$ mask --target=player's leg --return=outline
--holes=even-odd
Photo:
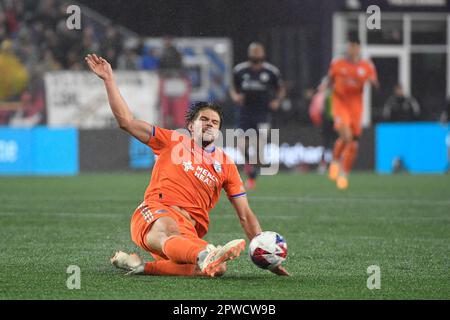
[[[149,209],[144,202],[137,209],[132,219],[131,226],[132,240],[139,246],[158,258],[157,262],[165,259],[170,260],[173,264],[166,263],[158,265],[157,263],[148,265],[147,270],[159,274],[164,272],[168,275],[183,275],[188,276],[200,274],[199,270],[204,273],[210,276],[217,276],[223,274],[227,268],[223,264],[228,260],[238,256],[245,246],[245,241],[241,239],[234,243],[231,241],[223,247],[217,247],[210,245],[204,240],[199,238],[195,229],[191,222],[183,215],[170,207],[160,207]],[[192,265],[195,267],[180,267],[176,264]],[[162,267],[166,267],[165,272]]]
[[[161,260],[157,261],[152,261],[145,263],[144,269],[143,273],[147,275],[162,276],[208,276],[208,274],[202,272],[198,265],[188,264],[177,264],[169,260]],[[220,268],[216,272],[214,276],[219,277],[225,274],[226,270],[226,263],[221,263]]]
[[[257,163],[255,167],[255,173],[253,179],[254,179],[252,188],[256,188],[256,180],[258,173],[261,169],[261,167],[266,164],[264,156],[264,150],[270,135],[270,131],[271,125],[267,117],[263,115],[263,116],[259,117],[259,121],[256,125],[257,131],[256,144],[253,148],[257,154]]]
[[[251,134],[256,133],[256,136],[251,136],[247,145],[248,148],[252,148],[255,153],[254,157],[250,158],[249,156],[250,161],[245,170],[248,176],[246,183],[246,189],[256,189],[256,181],[260,168],[265,164],[264,153],[264,149],[266,145],[269,136],[270,126],[270,122],[267,115],[263,114],[259,115],[254,115],[248,127],[253,130],[256,130]]]
[[[144,262],[144,260],[135,253],[128,254],[122,251],[118,251],[111,259],[112,264],[117,267],[128,271],[127,275],[135,274],[139,274],[159,276],[210,276],[203,272],[198,265],[190,264],[178,264],[166,259],[160,257],[155,254],[152,254],[156,261],[150,261]],[[214,276],[217,277],[222,276],[226,271],[226,264],[224,261],[217,270]]]
[[[344,103],[347,103],[341,99],[337,97],[333,96],[332,99],[333,116],[334,128],[338,135],[338,137],[334,144],[333,149],[333,158],[330,164],[329,171],[329,178],[332,180],[336,180],[338,176],[341,169],[343,152],[345,148],[347,143],[352,140],[352,133],[350,127],[351,120],[348,106]]]
[[[257,174],[257,166],[258,161],[257,157],[257,153],[252,155],[250,153],[250,147],[255,148],[257,143],[257,126],[256,120],[249,112],[244,109],[240,110],[239,118],[238,127],[243,130],[242,134],[238,136],[237,143],[238,141],[238,147],[244,157],[244,172],[247,176],[246,185],[247,189],[251,189],[255,187],[255,181]],[[256,136],[253,136],[254,133]]]
[[[339,176],[337,180],[337,187],[340,189],[344,189],[348,188],[348,176],[351,171],[357,155],[359,147],[359,138],[362,131],[361,124],[362,110],[362,106],[359,100],[355,99],[352,103],[351,108],[352,106],[350,133],[349,138],[351,138],[346,144],[342,156],[342,165],[341,170]]]
[[[223,273],[223,265],[226,261],[231,260],[239,256],[241,252],[245,249],[245,240],[241,239],[233,240],[222,246],[216,247],[212,245],[207,245],[207,242],[203,240],[185,233],[180,233],[179,230],[175,231],[173,224],[176,221],[164,220],[155,226],[151,228],[147,236],[147,244],[155,250],[159,250],[174,263],[181,264],[196,264],[203,273],[213,277]],[[181,227],[186,228],[194,228],[191,226],[182,223]]]
[[[184,252],[186,246],[182,246],[181,251],[188,255],[196,255],[191,251],[195,250],[199,252],[203,250],[207,247],[208,243],[205,241],[196,237],[196,233],[193,227],[189,230],[182,225],[187,221],[180,214],[176,214],[175,209],[164,206],[155,206],[150,209],[144,201],[136,210],[131,220],[131,236],[136,245],[148,252],[155,258],[156,262],[144,263],[141,258],[138,262],[137,256],[119,252],[111,259],[112,264],[136,274],[145,273],[145,271],[160,275],[164,274],[169,275],[193,276],[197,268],[195,258],[175,258],[178,259],[190,259],[192,263],[184,261],[183,266],[179,266],[176,262],[168,263],[158,263],[161,261],[169,261],[169,257],[163,253],[164,244],[167,239],[172,236],[178,236],[182,239],[187,236],[193,239],[188,253]],[[187,230],[193,233],[191,236]],[[185,240],[188,244],[191,241]]]
[[[346,145],[343,155],[342,168],[339,175],[337,179],[337,187],[340,189],[347,189],[349,184],[348,181],[348,177],[353,165],[357,155],[359,147],[358,137],[355,137],[351,142]]]
[[[152,261],[144,262],[144,260],[135,253],[128,254],[122,251],[118,251],[111,259],[111,263],[117,267],[128,271],[127,275],[135,274],[139,274],[159,276],[208,276],[206,273],[202,272],[198,265],[188,264],[177,264],[169,260],[163,259]],[[214,276],[217,277],[222,276],[226,271],[226,263],[222,263]]]
[[[263,153],[265,144],[267,140],[267,136],[264,131],[263,134],[260,130],[260,125],[263,125],[267,131],[267,123],[259,124],[254,123],[250,128],[251,132],[250,131],[248,137],[248,142],[245,143],[245,149],[246,163],[244,167],[244,170],[247,176],[247,179],[245,183],[246,189],[250,190],[256,188],[256,180],[258,175],[258,171],[264,163]],[[255,153],[251,156],[249,151],[250,147]]]
[[[198,255],[201,251],[205,250],[207,243],[203,242],[193,241],[193,239],[181,233],[178,224],[173,217],[165,216],[154,221],[146,236],[146,245],[154,252],[161,256],[165,256],[174,263],[183,264],[196,264]]]
[[[252,185],[249,185],[248,181],[253,181],[256,179],[257,173],[257,169],[256,165],[257,161],[256,157],[251,157],[250,154],[250,147],[252,138],[247,139],[247,135],[243,134],[238,137],[238,144],[239,150],[240,150],[244,157],[244,173],[245,173],[247,177],[246,186],[248,189],[252,189]]]

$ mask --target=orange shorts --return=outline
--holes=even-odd
[[[181,235],[188,237],[206,247],[208,243],[199,237],[196,230],[191,221],[177,210],[173,208],[154,201],[147,204],[144,200],[136,209],[131,219],[131,238],[135,244],[152,255],[155,260],[165,260],[169,259],[165,255],[155,251],[146,244],[146,236],[154,222],[161,217],[172,217],[176,222]]]
[[[361,120],[363,108],[362,107],[362,95],[346,96],[344,97],[333,94],[332,97],[332,108],[334,120],[334,128],[337,130],[343,126],[347,126],[351,129],[353,136],[358,137],[361,135],[362,129]]]

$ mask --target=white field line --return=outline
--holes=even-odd
[[[348,198],[324,197],[303,197],[281,196],[254,196],[248,195],[249,201],[256,200],[262,202],[273,202],[288,201],[302,203],[323,203],[327,202],[336,203],[356,203],[387,204],[403,204],[418,205],[449,206],[450,209],[450,200],[412,199],[381,198],[358,198],[354,197]]]
[[[392,198],[360,197],[321,197],[281,196],[269,196],[253,195],[249,194],[248,197],[249,201],[270,202],[277,202],[284,201],[300,203],[350,203],[393,204],[425,205],[437,206],[450,206],[450,198],[446,200],[418,199]],[[130,198],[119,198],[115,197],[113,198],[105,196],[73,196],[67,197],[63,196],[56,200],[58,203],[66,201],[97,201],[101,202],[114,201],[114,202],[121,201],[130,201]],[[41,200],[49,201],[49,197],[35,196],[31,195],[24,199],[20,195],[16,198],[22,202]],[[14,196],[9,195],[5,200],[9,201],[14,200]],[[137,199],[136,203],[137,205],[142,201]]]
[[[65,212],[49,212],[27,213],[0,212],[0,217],[10,217],[27,215],[31,218],[47,217],[66,218],[82,218],[89,219],[93,218],[102,219],[131,219],[132,213],[127,213],[87,212],[83,213]],[[275,213],[267,213],[268,211],[256,213],[256,214],[259,219],[286,220],[311,220],[319,223],[333,221],[337,222],[342,221],[342,217],[338,214],[319,215],[315,217],[303,215],[300,210],[298,214],[282,215]],[[396,222],[414,221],[433,222],[450,222],[450,216],[446,217],[440,216],[402,216],[402,217],[371,216],[369,220],[384,222],[388,221],[389,223]],[[228,208],[229,213],[218,212],[211,214],[211,219],[220,220],[238,220],[237,216]],[[364,214],[351,216],[354,218],[366,219],[367,218]]]
[[[353,197],[349,198],[329,197],[304,197],[282,196],[255,196],[249,195],[249,199],[250,203],[255,202],[261,202],[278,203],[282,201],[293,203],[299,203],[355,204],[374,204],[387,205],[408,204],[411,206],[417,205],[432,206],[448,206],[450,210],[450,200],[409,199],[383,198],[360,198]],[[108,218],[108,217],[121,218],[125,216],[131,216],[135,209],[134,207],[128,212],[119,213],[101,212],[97,213],[93,212],[78,213],[68,212],[58,212],[54,213],[42,212],[35,213],[31,212],[26,214],[34,216],[74,217],[85,217]],[[392,220],[425,220],[434,219],[447,221],[447,217],[441,217],[426,216],[422,217],[391,217]],[[294,214],[290,215],[264,214],[258,213],[258,217],[266,218],[287,219],[298,219],[299,215]],[[101,199],[89,196],[76,199],[82,201],[87,198],[94,200],[104,201],[113,200],[117,201],[122,199],[101,197]],[[3,212],[0,205],[0,216],[11,216],[20,215],[23,213]],[[217,215],[216,213],[215,218],[225,218],[230,217],[234,218],[234,215]],[[375,217],[380,218],[385,219],[382,217]]]

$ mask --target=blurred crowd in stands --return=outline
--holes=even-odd
[[[86,69],[83,58],[88,52],[95,52],[106,58],[114,68],[136,70],[140,69],[155,70],[160,66],[164,68],[169,67],[181,67],[181,56],[172,45],[170,38],[166,39],[164,52],[158,52],[154,49],[145,47],[141,43],[131,48],[126,46],[123,38],[117,27],[110,23],[103,25],[95,21],[83,16],[83,27],[80,31],[67,29],[66,22],[68,15],[66,11],[68,4],[59,0],[0,0],[0,42],[8,40],[12,41],[12,48],[14,53],[31,73],[39,74],[44,71],[61,69],[76,70]]]
[[[0,0],[0,71],[2,75],[0,82],[0,123],[11,123],[11,117],[24,118],[31,118],[35,114],[37,118],[31,120],[34,124],[45,123],[45,105],[43,85],[43,74],[48,71],[63,70],[86,70],[87,66],[83,63],[85,54],[94,52],[106,58],[115,69],[140,70],[163,70],[182,69],[182,57],[172,43],[170,38],[165,39],[163,49],[149,48],[143,45],[143,40],[138,40],[133,47],[125,45],[125,40],[118,27],[104,19],[98,19],[87,16],[82,11],[82,28],[78,30],[72,30],[67,27],[66,22],[68,17],[67,8],[71,3],[60,0]]]
[[[118,27],[104,19],[96,19],[82,14],[82,28],[78,30],[70,30],[65,23],[68,17],[67,7],[70,3],[60,0],[0,0],[0,123],[11,123],[12,109],[5,108],[1,102],[15,100],[23,106],[18,113],[14,111],[18,117],[31,117],[35,113],[37,118],[33,119],[34,124],[45,123],[45,103],[43,85],[43,72],[58,70],[87,70],[83,57],[88,53],[94,52],[106,58],[114,69],[133,70],[158,70],[162,73],[182,70],[182,56],[173,44],[171,38],[165,38],[163,49],[144,46],[143,40],[136,41],[133,46],[128,45],[125,38]],[[309,114],[309,109],[315,89],[311,87],[305,90],[301,99],[292,101],[288,98],[281,104],[281,108],[273,115],[274,125],[290,122],[308,125],[312,124]],[[373,119],[377,121],[420,120],[421,112],[416,100],[411,97],[403,97],[399,90],[395,89],[392,97],[387,101],[382,112],[383,119]],[[397,114],[403,112],[402,116]]]

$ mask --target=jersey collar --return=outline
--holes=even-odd
[[[200,147],[193,139],[191,141],[192,149],[195,151],[200,153],[205,152],[211,154],[215,151],[216,148],[214,144],[211,145],[205,148]]]

